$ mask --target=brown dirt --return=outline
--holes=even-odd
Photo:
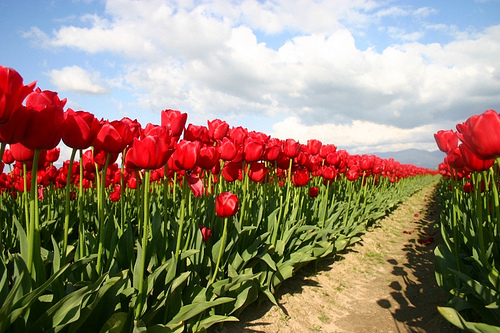
[[[460,332],[438,314],[436,307],[446,302],[446,294],[436,285],[434,271],[434,248],[441,241],[437,220],[439,216],[439,207],[435,204],[433,196],[434,186],[429,186],[408,199],[367,233],[361,241],[348,250],[338,254],[334,258],[326,259],[301,269],[296,276],[286,282],[279,288],[277,296],[279,307],[269,302],[249,306],[240,317],[240,322],[228,323],[216,329],[219,333],[249,332],[385,332]],[[428,239],[432,236],[435,241],[429,244],[422,244],[418,241]]]

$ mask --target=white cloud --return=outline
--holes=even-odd
[[[277,0],[273,1],[244,0],[230,3],[222,0],[200,1],[152,1],[107,0],[105,14],[87,15],[81,18],[83,26],[63,26],[49,36],[38,28],[32,28],[28,35],[53,48],[68,48],[93,54],[100,53],[111,54],[114,61],[106,66],[114,71],[114,76],[106,74],[108,85],[130,91],[140,108],[157,111],[167,108],[176,108],[190,113],[190,119],[205,123],[206,119],[255,115],[269,117],[270,121],[289,117],[275,127],[276,133],[304,133],[313,137],[323,135],[325,141],[336,143],[341,139],[347,145],[396,147],[391,140],[410,146],[427,138],[427,143],[433,143],[434,124],[451,124],[447,128],[475,113],[500,106],[500,65],[497,59],[500,52],[500,25],[474,34],[461,31],[454,25],[426,24],[414,29],[385,26],[379,29],[394,37],[386,48],[376,51],[374,47],[362,50],[358,47],[354,36],[389,17],[405,18],[411,16],[421,18],[436,14],[436,9],[393,6],[372,0],[302,1]],[[57,88],[97,94],[110,91],[103,84],[98,72],[90,74],[78,65],[48,72]],[[418,42],[430,31],[440,31],[457,37],[454,41],[444,44]],[[282,34],[293,35],[275,51],[260,40],[267,35]],[[370,136],[379,133],[375,140]]]
[[[340,149],[346,149],[351,153],[363,153],[393,151],[397,151],[412,148],[430,150],[436,150],[436,144],[428,140],[429,133],[435,133],[440,128],[435,125],[428,125],[417,127],[410,129],[404,129],[386,125],[360,120],[355,120],[350,124],[336,124],[328,123],[308,126],[302,123],[300,118],[296,117],[289,117],[275,124],[274,123],[272,136],[282,139],[293,138],[305,144],[309,138],[315,138],[325,143],[333,143]]]
[[[84,94],[108,94],[111,90],[99,82],[101,81],[99,72],[90,73],[79,66],[68,66],[59,70],[55,69],[48,72],[47,74],[50,78],[52,83],[59,89],[63,91],[71,91]]]

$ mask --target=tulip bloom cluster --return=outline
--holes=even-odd
[[[22,77],[13,69],[0,66],[0,193],[2,197],[0,213],[5,224],[0,235],[3,268],[11,277],[0,281],[0,299],[10,290],[20,300],[7,311],[17,318],[0,319],[0,330],[15,322],[21,330],[71,327],[70,331],[94,321],[98,332],[104,326],[131,325],[138,330],[146,326],[169,331],[191,330],[202,331],[215,323],[233,319],[229,314],[242,309],[261,294],[273,301],[275,288],[304,264],[344,248],[391,208],[427,182],[430,170],[371,155],[354,155],[313,138],[304,144],[292,139],[282,140],[216,119],[201,125],[187,124],[187,113],[169,109],[161,111],[160,124],[143,125],[126,117],[119,120],[99,119],[89,111],[65,109],[66,99],[60,99],[57,93],[36,88],[34,83],[24,85]],[[37,310],[25,316],[48,312],[40,318],[23,319],[17,306],[37,301]],[[58,162],[60,142],[72,149],[70,160]],[[39,300],[30,299],[45,292],[49,293]]]
[[[500,328],[500,313],[497,306],[492,308],[492,304],[499,304],[499,276],[498,263],[500,259],[500,209],[499,205],[500,171],[500,114],[493,110],[488,110],[481,114],[472,116],[462,123],[456,125],[456,130],[441,130],[434,135],[439,149],[447,155],[439,166],[439,171],[445,177],[442,182],[441,191],[443,206],[443,213],[441,219],[442,234],[446,241],[436,249],[436,254],[440,263],[437,267],[438,282],[443,289],[449,292],[449,306],[440,308],[440,312],[452,323],[463,330],[480,331],[494,331]]]

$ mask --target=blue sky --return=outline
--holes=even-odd
[[[415,148],[435,150],[433,133],[441,129],[450,129],[470,116],[491,109],[500,110],[500,1],[460,1],[320,0],[313,1],[263,0],[224,1],[220,0],[72,0],[0,0],[0,12],[5,13],[0,21],[0,64],[14,68],[23,76],[26,83],[36,80],[40,88],[57,91],[61,98],[68,98],[68,108],[93,112],[97,117],[113,120],[127,116],[145,125],[149,122],[159,124],[161,109],[177,109],[188,113],[188,122],[199,125],[216,118],[224,119],[232,126],[241,126],[284,139],[294,138],[303,142],[315,138],[353,153],[367,153]]]

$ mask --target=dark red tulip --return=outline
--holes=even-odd
[[[215,140],[213,141],[222,140],[227,134],[229,129],[229,125],[226,122],[219,119],[216,119],[212,121],[208,121],[208,127],[209,135],[210,139]]]
[[[463,124],[457,124],[458,135],[460,140],[477,156],[483,159],[490,159],[500,157],[500,116],[495,110],[488,110],[483,113],[484,114],[472,116],[466,120]]]
[[[327,155],[331,153],[335,153],[337,149],[337,148],[335,145],[331,144],[325,144],[327,145],[323,145],[320,147],[320,151],[319,153],[321,157],[326,158]]]
[[[75,111],[69,108],[68,109],[65,115],[65,119],[63,127],[62,138],[63,141],[68,147],[76,149],[86,149],[91,146],[95,138],[100,127],[99,120],[91,113],[84,111]]]
[[[13,69],[5,66],[0,66],[0,125],[7,123],[15,112],[21,107],[24,100],[33,90],[37,82],[33,82],[25,86],[23,83],[23,79],[19,73]]]
[[[42,91],[38,88],[26,97],[26,105],[29,111],[29,119],[26,127],[26,131],[24,137],[20,142],[28,148],[36,150],[48,150],[56,147],[61,140],[64,118],[64,112],[63,108],[67,99],[60,100],[56,92],[48,91]]]
[[[358,179],[359,175],[359,170],[357,166],[353,165],[351,166],[350,166],[348,171],[346,172],[346,176],[348,180],[353,181],[357,179]]]
[[[139,138],[143,136],[143,130],[140,123],[135,119],[133,120],[127,117],[123,117],[120,121],[126,123],[131,131],[132,135],[131,141],[128,143],[131,144],[133,139],[134,138]]]
[[[219,154],[216,146],[203,146],[199,151],[198,162],[198,166],[202,168],[202,169],[209,170],[213,168],[219,161]]]
[[[204,243],[205,242],[209,239],[213,232],[213,230],[205,227],[205,226],[200,225],[199,228],[202,235],[202,239]]]
[[[127,168],[134,169],[141,169],[152,170],[157,169],[165,165],[170,156],[174,152],[169,147],[171,138],[168,131],[165,127],[157,126],[147,126],[143,138],[140,139],[134,138],[132,145],[127,151],[125,159],[125,164]]]
[[[434,134],[434,137],[439,149],[443,152],[447,152],[452,149],[456,148],[458,145],[458,137],[456,132],[452,130],[441,130]]]
[[[0,125],[0,142],[9,143],[16,143],[21,141],[25,137],[26,129],[31,113],[26,107],[22,106],[14,112],[9,120],[4,124]]]
[[[271,138],[265,142],[265,148],[263,156],[263,159],[267,161],[276,161],[282,149],[282,141],[276,138]]]
[[[129,127],[125,122],[119,121],[114,121],[110,122],[106,120],[100,121],[100,127],[94,140],[93,144],[96,150],[105,152],[110,153],[118,154],[122,152],[125,148],[133,139],[132,134]]]
[[[447,156],[445,159],[446,163],[449,164],[452,168],[457,169],[462,169],[464,166],[461,150],[457,147],[447,152]]]
[[[187,113],[181,113],[181,111],[168,109],[161,112],[161,126],[169,127],[171,131],[171,135],[174,137],[180,137],[184,129],[187,119]]]
[[[236,214],[238,210],[239,204],[237,196],[235,194],[228,192],[224,192],[216,197],[216,213],[219,217],[226,218],[232,216]]]
[[[317,197],[319,192],[319,191],[318,187],[310,187],[309,190],[309,196],[312,197]]]

